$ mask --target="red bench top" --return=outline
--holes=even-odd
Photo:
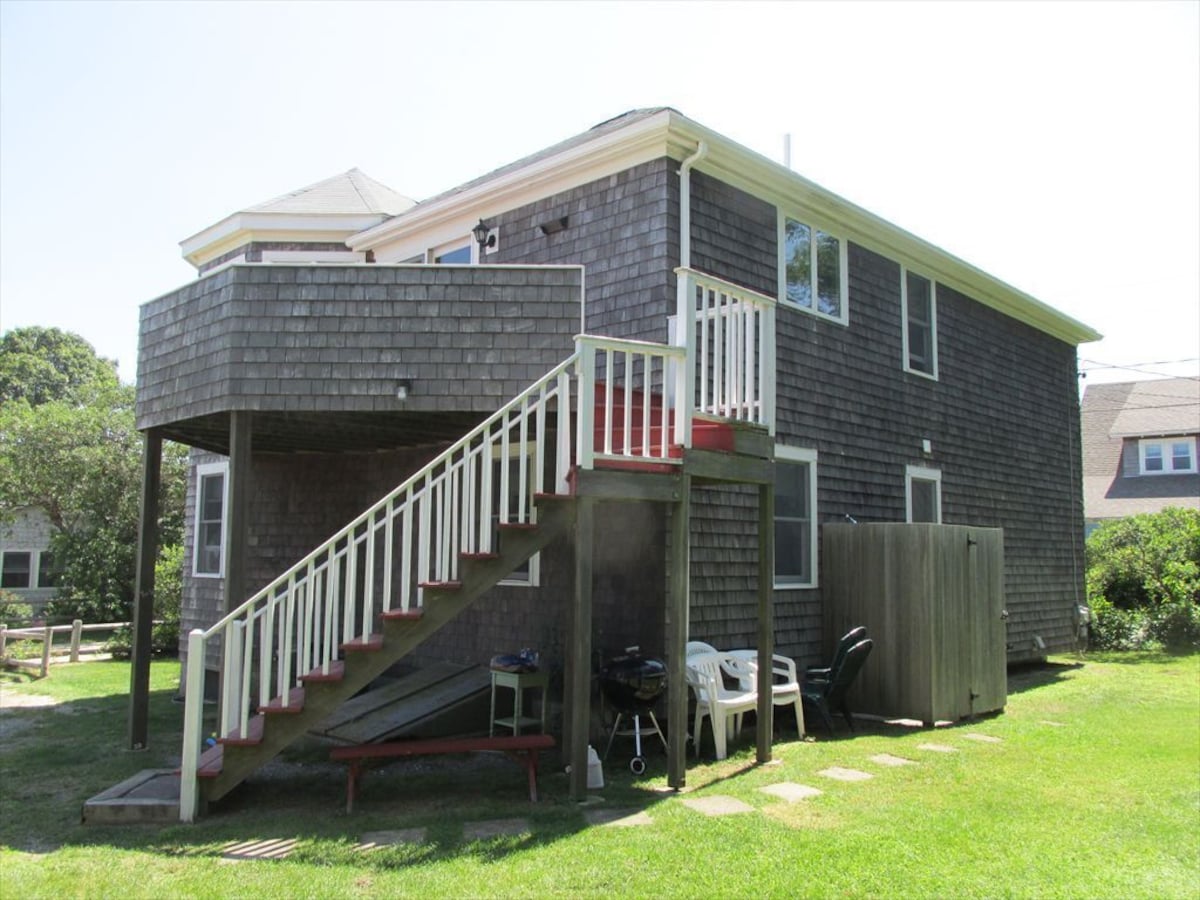
[[[376,743],[334,748],[330,753],[331,760],[346,760],[457,753],[480,751],[511,751],[547,749],[555,746],[554,737],[546,734],[459,738],[440,738]]]

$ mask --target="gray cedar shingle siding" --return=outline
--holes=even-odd
[[[467,267],[442,270],[383,266],[234,266],[142,306],[139,354],[138,428],[144,428],[229,410],[395,412],[395,381],[406,377],[418,385],[404,407],[409,411],[493,411],[499,397],[512,397],[571,353],[579,324],[580,270],[574,268],[506,269]]]
[[[903,372],[899,264],[852,242],[849,246],[849,327],[780,305],[778,320],[778,441],[818,450],[818,512],[820,521],[841,521],[847,513],[864,522],[905,520],[905,465],[924,465],[942,470],[944,522],[1004,527],[1011,659],[1030,656],[1035,633],[1053,650],[1073,647],[1071,609],[1077,601],[1082,559],[1082,516],[1077,496],[1080,468],[1075,349],[938,284],[939,381]],[[756,501],[752,491],[724,489],[697,494],[693,512],[692,637],[750,642],[754,639],[756,551],[753,540]],[[700,175],[693,180],[693,266],[766,293],[777,294],[775,207]],[[807,662],[823,657],[835,636],[820,636],[821,590],[776,592],[777,646]],[[922,439],[931,440],[933,453],[922,454]]]

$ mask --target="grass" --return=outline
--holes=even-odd
[[[368,774],[354,814],[344,814],[344,774],[313,744],[290,753],[288,765],[246,784],[197,825],[87,827],[77,824],[82,801],[143,768],[173,766],[178,755],[177,663],[152,665],[151,751],[124,752],[128,663],[102,662],[56,667],[45,681],[0,675],[2,692],[47,693],[62,702],[57,707],[7,711],[0,717],[0,895],[17,897],[343,897],[376,896],[526,897],[530,896],[833,897],[1195,897],[1200,895],[1200,656],[1110,655],[1054,660],[1047,666],[1012,673],[1005,714],[934,731],[876,725],[855,736],[776,744],[776,764],[755,766],[749,729],[728,761],[690,764],[685,794],[667,792],[662,753],[651,753],[648,777],[635,780],[624,767],[630,751],[620,746],[606,766],[602,806],[580,808],[566,799],[566,777],[547,764],[540,780],[542,803],[528,805],[522,772],[508,761],[423,760]],[[221,853],[232,841],[295,840],[289,858],[229,863]],[[522,836],[463,841],[464,822],[522,816],[531,826]],[[426,842],[364,852],[355,848],[366,831],[425,827]],[[711,819],[683,805],[688,798],[729,795],[755,808],[748,813]],[[645,827],[590,827],[583,816],[592,809],[644,810],[654,823]],[[823,794],[790,805],[758,789],[785,781],[819,787]],[[831,765],[871,772],[871,781],[844,784],[816,774]],[[889,769],[870,760],[881,752],[911,759],[918,764]],[[954,754],[919,749],[931,741],[955,748]],[[969,739],[969,734],[1000,738],[995,744]]]

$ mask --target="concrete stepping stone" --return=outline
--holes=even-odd
[[[522,818],[514,818],[464,823],[463,829],[463,837],[465,841],[480,840],[485,840],[497,837],[503,837],[516,836],[530,833],[531,830],[527,820]]]
[[[931,743],[924,743],[917,746],[917,749],[933,752],[944,753],[948,754],[957,753],[959,749],[947,745]]]
[[[298,843],[298,839],[270,839],[236,842],[232,842],[221,849],[221,860],[232,861],[239,861],[269,859],[284,859],[292,852]]]
[[[821,795],[822,791],[816,788],[796,783],[784,782],[759,788],[760,792],[774,796],[791,804],[802,800]]]
[[[1065,723],[1049,720],[1042,720],[1039,724],[1052,727],[1068,727]]]
[[[645,811],[637,810],[589,810],[584,813],[584,817],[588,824],[594,826],[629,827],[651,825],[654,821]]]
[[[978,733],[969,733],[961,735],[965,739],[983,743],[992,743],[996,744],[1004,742],[1001,738],[995,736]]]
[[[755,808],[736,798],[722,795],[685,799],[680,801],[686,806],[707,816],[722,816],[756,811]]]
[[[856,782],[868,780],[874,777],[872,774],[859,770],[835,766],[819,771],[817,774],[836,780],[847,782]]]
[[[917,763],[913,760],[886,753],[882,753],[870,757],[871,761],[883,766],[898,767],[909,765],[916,765]]]
[[[362,835],[359,843],[355,849],[365,852],[376,850],[386,847],[404,844],[424,844],[427,836],[427,829],[420,827],[415,828],[367,832]]]

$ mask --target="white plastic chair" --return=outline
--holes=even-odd
[[[717,760],[725,759],[727,754],[727,734],[731,720],[736,719],[735,731],[740,728],[741,714],[757,709],[757,691],[726,688],[723,676],[724,666],[732,660],[728,654],[717,652],[710,653],[700,652],[687,657],[686,664],[686,677],[695,697],[696,702],[693,735],[698,756],[703,718],[708,717],[711,724]]]
[[[772,658],[772,701],[775,706],[793,705],[795,711],[798,735],[803,738],[806,733],[801,692],[794,660],[779,654],[774,654]],[[744,690],[757,690],[758,650],[730,650],[726,655],[743,669],[737,673],[740,687]]]

